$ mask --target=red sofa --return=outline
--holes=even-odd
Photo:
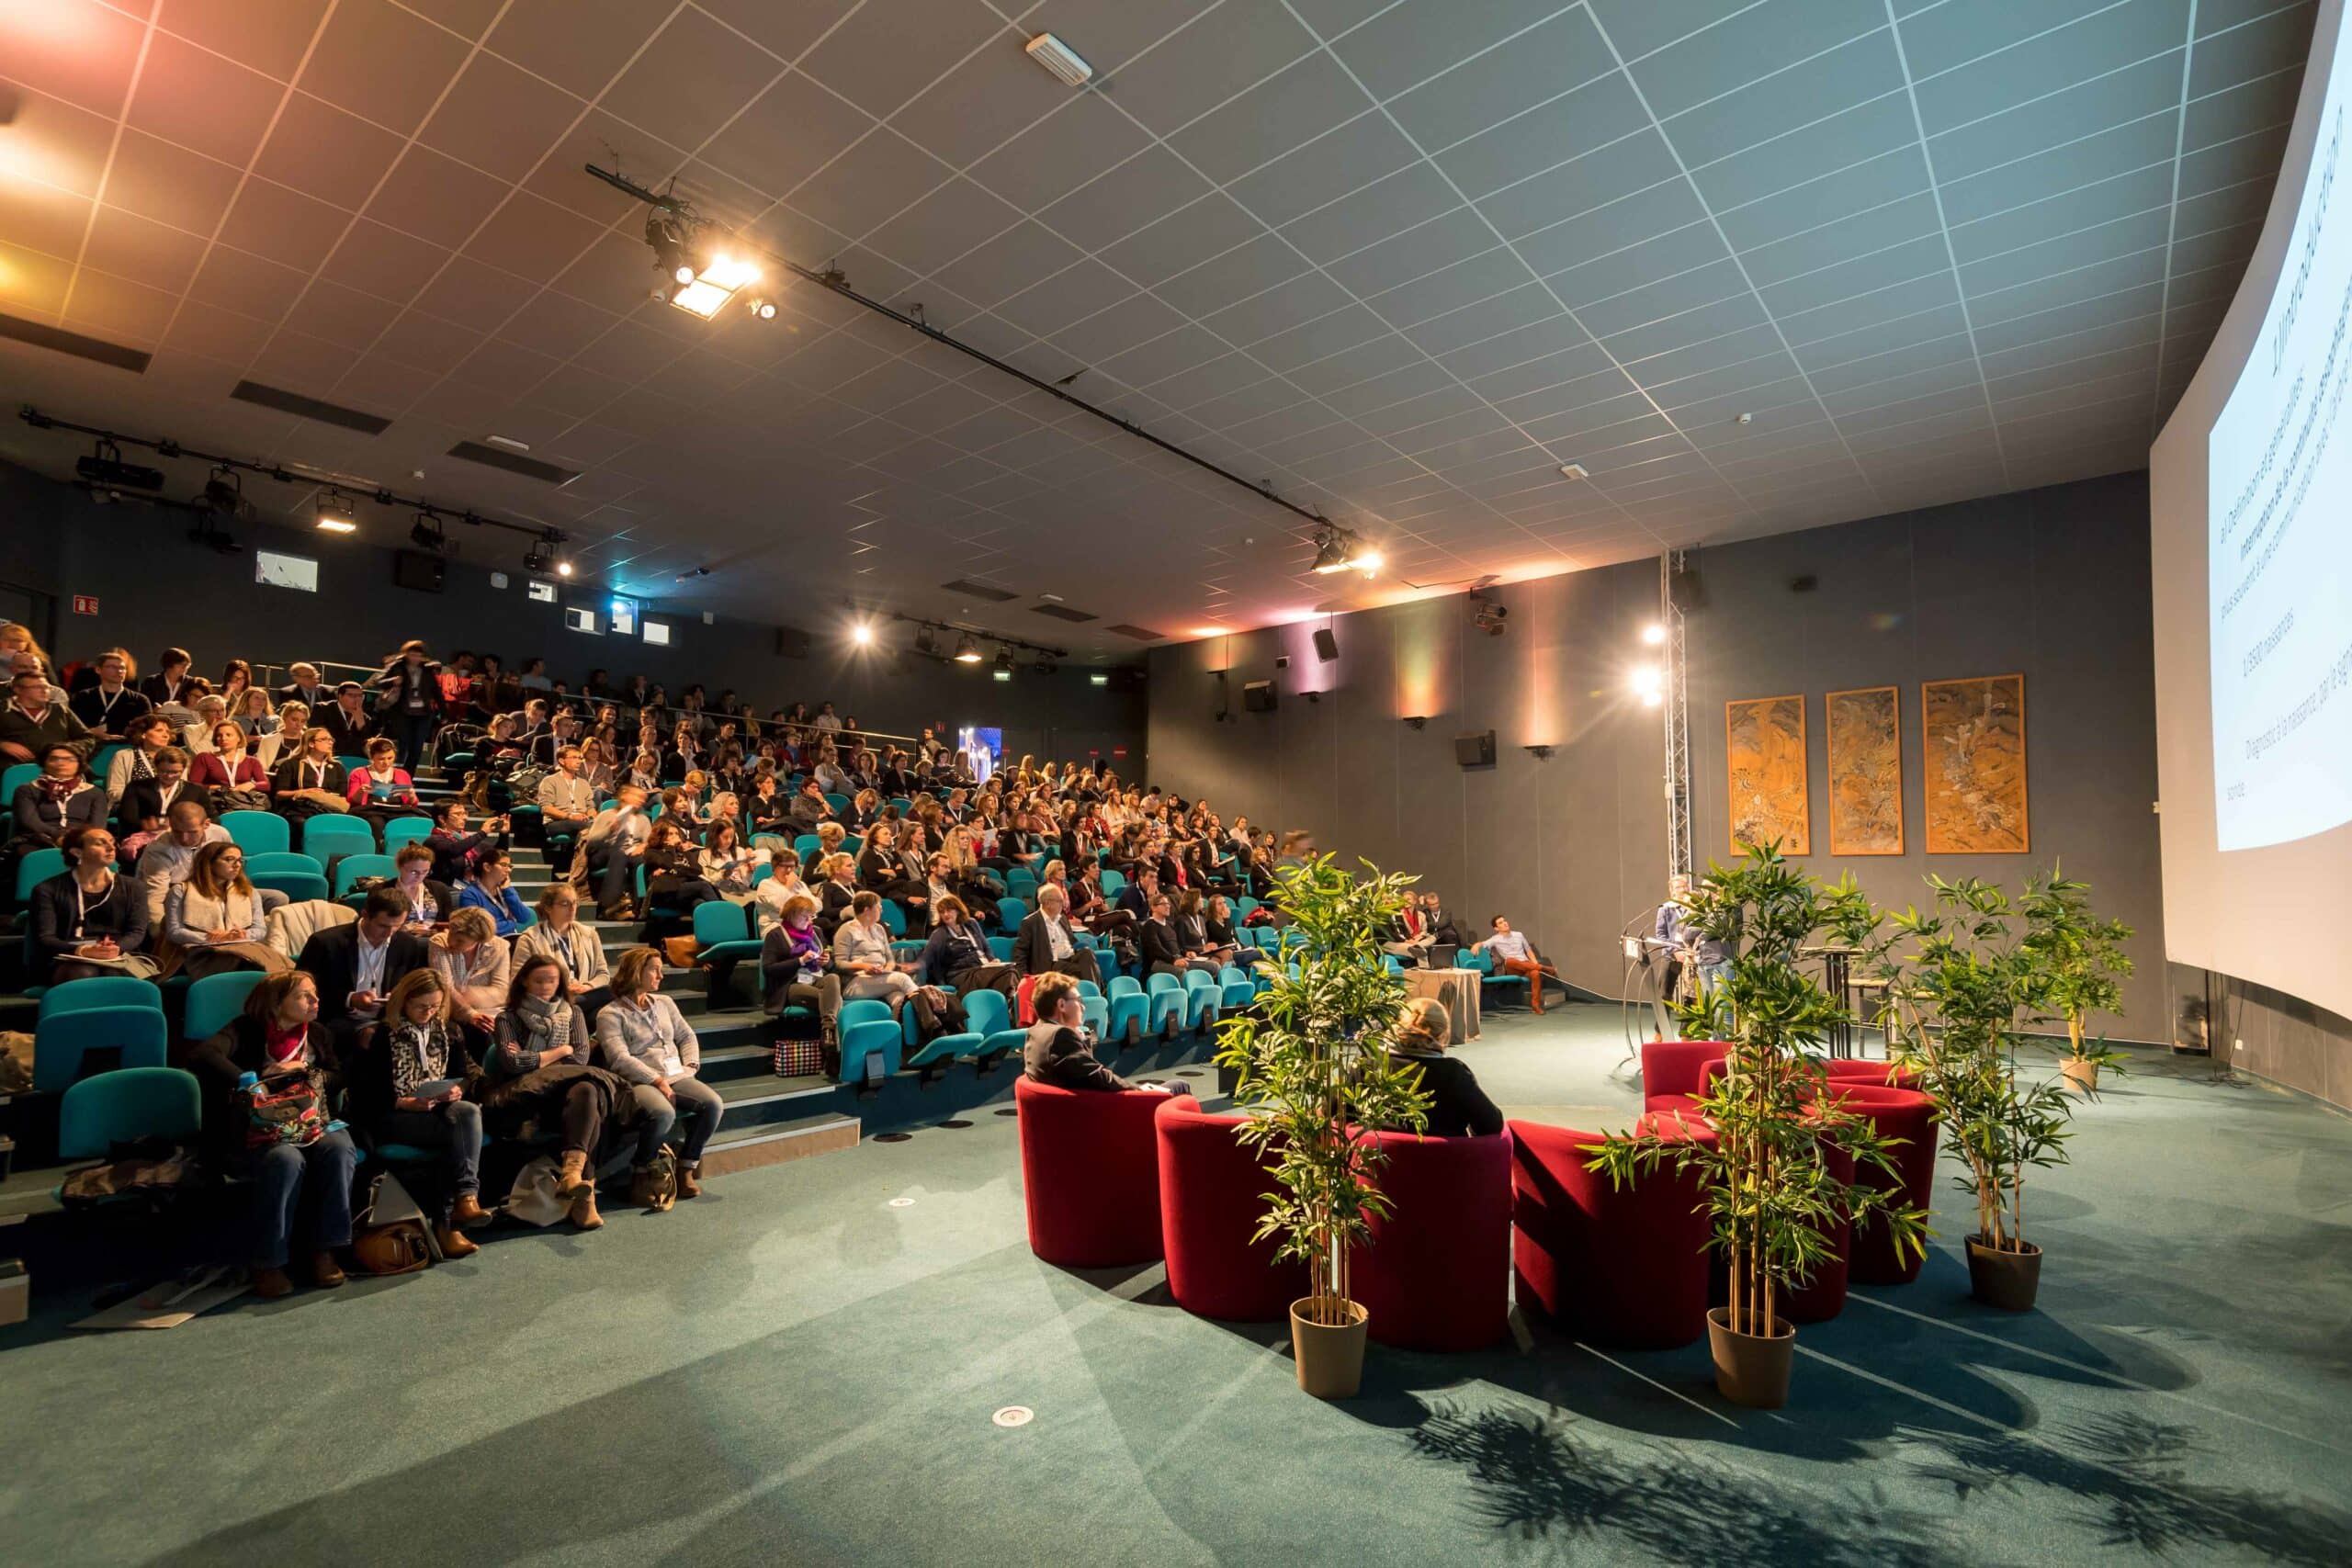
[[[1841,1101],[1869,1118],[1881,1136],[1904,1140],[1893,1152],[1898,1171],[1894,1177],[1871,1165],[1861,1166],[1856,1176],[1857,1184],[1876,1189],[1899,1188],[1905,1206],[1925,1209],[1930,1205],[1939,1132],[1935,1104],[1923,1093],[1849,1078],[1836,1085]],[[1917,1254],[1898,1256],[1883,1219],[1868,1216],[1854,1231],[1849,1250],[1851,1279],[1858,1283],[1886,1285],[1909,1283],[1918,1277],[1924,1259]]]
[[[1163,1255],[1158,1151],[1153,1118],[1168,1098],[1150,1091],[1071,1091],[1023,1078],[1015,1083],[1024,1201],[1032,1251],[1045,1261],[1067,1267],[1114,1267],[1158,1260]]]
[[[1358,1134],[1378,1139],[1388,1157],[1377,1179],[1393,1210],[1389,1218],[1371,1221],[1372,1245],[1352,1256],[1351,1295],[1369,1310],[1368,1337],[1385,1345],[1419,1350],[1457,1351],[1483,1348],[1507,1335],[1511,1245],[1511,1157],[1510,1135],[1449,1138],[1381,1133]]]
[[[1845,1059],[1830,1059],[1825,1063],[1827,1076],[1832,1081],[1861,1083],[1876,1087],[1889,1087],[1914,1091],[1919,1089],[1918,1075],[1912,1069],[1882,1060]]]
[[[1599,1134],[1515,1121],[1508,1123],[1512,1144],[1514,1272],[1520,1306],[1553,1318],[1566,1332],[1599,1345],[1629,1348],[1670,1348],[1691,1343],[1703,1335],[1709,1302],[1709,1217],[1702,1208],[1697,1178],[1664,1163],[1622,1189],[1587,1168],[1584,1147],[1601,1141]],[[1671,1115],[1645,1117],[1640,1128],[1672,1134],[1685,1124]]]
[[[1276,1189],[1260,1153],[1236,1139],[1233,1132],[1246,1118],[1204,1113],[1190,1096],[1172,1096],[1158,1108],[1155,1119],[1160,1217],[1170,1290],[1179,1305],[1199,1316],[1251,1323],[1285,1319],[1290,1303],[1308,1294],[1308,1271],[1298,1261],[1275,1262],[1276,1240],[1251,1240],[1266,1207],[1262,1195]]]

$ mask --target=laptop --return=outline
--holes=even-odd
[[[1451,969],[1456,966],[1455,960],[1460,950],[1457,944],[1441,942],[1433,945],[1430,953],[1429,964],[1435,969]]]

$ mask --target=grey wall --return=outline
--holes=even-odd
[[[2010,886],[2058,858],[2138,932],[2119,1038],[2167,1037],[2154,818],[2154,768],[2145,476],[2132,475],[1710,548],[1698,557],[1704,601],[1687,616],[1695,828],[1701,860],[1728,858],[1723,705],[1731,697],[1806,694],[1815,850],[1804,863],[1829,877],[1850,869],[1874,899],[1900,907],[1920,899],[1925,873],[1984,875]],[[1148,750],[1153,779],[1231,811],[1315,830],[1321,847],[1421,873],[1465,914],[1511,913],[1576,983],[1613,997],[1622,983],[1615,935],[1662,894],[1665,866],[1660,723],[1627,692],[1657,598],[1656,564],[1643,562],[1508,587],[1509,632],[1497,639],[1472,631],[1460,596],[1338,617],[1339,661],[1318,665],[1307,625],[1155,651]],[[1917,687],[1922,680],[2020,671],[2026,674],[2030,856],[1925,855]],[[1897,858],[1828,855],[1822,694],[1871,683],[1902,688],[1907,853]],[[1276,714],[1240,713],[1240,681],[1266,677],[1278,652],[1292,655]],[[1454,735],[1495,728],[1499,758],[1494,770],[1464,772],[1453,761]],[[1216,724],[1211,670],[1229,665],[1234,719]],[[1791,593],[1788,581],[1804,573],[1819,579],[1813,592]],[[1542,761],[1520,749],[1538,740],[1558,748]],[[1397,721],[1416,712],[1432,716],[1419,733]],[[1318,705],[1298,694],[1330,687]]]
[[[9,543],[0,575],[59,595],[96,594],[99,615],[77,617],[61,602],[54,655],[67,662],[120,643],[149,668],[161,647],[186,647],[208,679],[232,655],[283,663],[294,660],[375,660],[409,637],[423,637],[440,654],[460,647],[498,652],[513,669],[526,656],[546,657],[550,675],[578,686],[594,667],[608,668],[616,682],[639,671],[677,694],[692,680],[716,693],[731,685],[763,712],[796,700],[831,701],[870,730],[912,734],[923,725],[1000,725],[1010,753],[1071,758],[1125,746],[1130,768],[1141,759],[1145,697],[1090,684],[1086,669],[1072,664],[1047,677],[1023,668],[1010,682],[994,682],[987,670],[888,658],[906,639],[886,631],[883,650],[859,653],[818,638],[805,660],[777,655],[775,627],[728,619],[705,626],[696,609],[646,601],[648,615],[672,624],[673,646],[571,632],[561,623],[564,604],[606,609],[596,587],[565,585],[558,605],[527,601],[513,551],[505,554],[509,588],[492,587],[492,561],[464,553],[450,562],[440,595],[395,587],[391,550],[361,540],[238,524],[240,541],[318,559],[321,592],[309,593],[255,585],[253,554],[224,556],[187,543],[187,515],[135,506],[94,506],[80,491],[8,465],[0,465],[0,513]],[[791,621],[794,606],[780,604],[778,621]]]

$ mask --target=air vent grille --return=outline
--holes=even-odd
[[[1141,641],[1163,640],[1165,634],[1128,624],[1115,624],[1105,628],[1110,632]]]
[[[0,336],[141,374],[151,361],[150,354],[33,321],[0,314]]]
[[[560,485],[577,477],[579,471],[472,441],[459,443],[449,450],[448,456],[499,468],[553,485]]]
[[[1001,587],[967,579],[958,579],[940,585],[944,589],[993,603],[1010,602],[1020,597],[1018,593]]]
[[[1035,613],[1071,623],[1086,623],[1100,619],[1096,615],[1074,609],[1060,604],[1042,604],[1032,607]]]
[[[230,397],[311,421],[338,426],[374,435],[389,428],[391,420],[250,380],[243,380],[232,389]]]

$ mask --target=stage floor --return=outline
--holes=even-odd
[[[2274,1089],[2207,1084],[2203,1066],[2145,1058],[2079,1122],[2075,1167],[2044,1176],[2027,1210],[2047,1251],[2040,1312],[2015,1318],[1970,1303],[1950,1191],[1924,1278],[1900,1290],[1857,1289],[1840,1319],[1802,1330],[1793,1402],[1780,1413],[1737,1412],[1713,1395],[1705,1347],[1637,1356],[1585,1349],[1542,1329],[1479,1357],[1426,1357],[1372,1348],[1363,1397],[1325,1405],[1297,1393],[1281,1325],[1236,1329],[1193,1319],[1168,1302],[1161,1270],[1078,1274],[1039,1264],[1026,1249],[1011,1116],[714,1180],[705,1198],[662,1217],[613,1210],[604,1232],[502,1235],[470,1261],[266,1305],[248,1300],[167,1333],[68,1334],[81,1305],[49,1303],[31,1325],[0,1331],[0,1533],[8,1561],[58,1564],[1080,1562],[1417,1564],[1448,1561],[2056,1564],[2165,1552],[2176,1562],[2352,1562],[2352,1122]],[[1510,1113],[1589,1126],[1626,1123],[1636,1103],[1614,1006],[1492,1013],[1465,1056]],[[999,1428],[992,1411],[1031,1406],[1031,1425]]]

